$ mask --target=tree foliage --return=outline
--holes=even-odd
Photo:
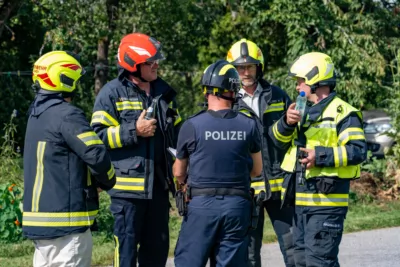
[[[34,97],[30,87],[30,76],[7,75],[6,71],[30,71],[33,63],[40,55],[55,49],[71,50],[80,54],[82,62],[88,73],[82,80],[76,102],[90,116],[96,93],[104,83],[117,75],[115,57],[120,39],[126,34],[133,32],[147,33],[161,41],[167,59],[161,63],[159,71],[161,76],[179,91],[178,101],[181,113],[186,117],[199,109],[197,103],[203,101],[199,83],[203,69],[217,59],[224,58],[230,46],[240,38],[247,38],[257,43],[263,49],[265,60],[265,79],[280,86],[294,98],[294,83],[286,78],[289,65],[302,53],[319,50],[332,56],[338,73],[337,93],[356,107],[364,109],[389,107],[389,100],[399,97],[394,88],[394,75],[390,66],[397,60],[395,56],[400,46],[399,30],[400,24],[400,1],[344,0],[299,0],[295,3],[290,0],[175,0],[167,1],[155,0],[139,1],[117,0],[30,0],[10,1],[2,0],[0,4],[0,14],[8,14],[0,24],[0,82],[1,86],[0,97],[4,104],[0,105],[0,123],[4,123],[14,108],[24,115]],[[22,145],[26,116],[19,116],[17,142]]]

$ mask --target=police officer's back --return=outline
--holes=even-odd
[[[245,266],[247,258],[247,240],[246,236],[250,223],[251,215],[250,176],[260,175],[262,167],[260,148],[260,137],[256,123],[251,117],[231,109],[235,94],[239,88],[239,77],[235,68],[226,61],[218,61],[207,68],[202,78],[202,84],[204,92],[208,100],[208,110],[199,113],[191,117],[183,124],[178,138],[177,159],[174,165],[174,173],[180,183],[184,185],[188,166],[188,186],[187,191],[190,201],[188,208],[188,212],[183,221],[178,243],[175,252],[175,266],[204,266],[213,248],[216,258],[219,265],[224,266],[232,265],[239,266]]]
[[[99,208],[97,187],[107,191],[115,185],[115,172],[104,145],[89,125],[82,111],[69,103],[72,97],[78,81],[84,72],[82,67],[74,56],[63,51],[55,51],[43,55],[34,65],[33,75],[34,87],[38,90],[37,95],[30,108],[25,140],[24,155],[24,193],[23,232],[26,237],[35,241],[35,249],[34,266],[54,266],[59,262],[66,263],[70,266],[90,266],[92,245],[91,233],[89,229],[93,224]]]

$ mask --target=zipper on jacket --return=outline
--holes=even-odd
[[[264,160],[264,153],[265,153],[264,149],[265,145],[264,134],[264,123],[263,119],[264,113],[265,110],[262,110],[261,107],[261,103],[263,92],[263,90],[262,89],[259,95],[258,103],[259,113],[259,120],[261,124],[262,130],[261,137],[260,135],[261,143],[261,152],[263,162]],[[265,175],[267,174],[265,164],[263,164],[264,174]],[[267,181],[268,179],[268,177],[264,177],[266,178]]]
[[[165,175],[168,177],[165,177],[165,180],[167,180],[167,184],[170,185],[171,185],[170,179],[168,171],[168,161],[166,153],[166,137],[164,131],[164,125],[161,125],[161,117],[160,106],[157,110],[157,116],[160,122],[160,126],[163,137],[163,144],[164,148],[163,151],[165,162],[164,161],[165,167]],[[160,105],[160,100],[159,98],[157,105]]]
[[[150,164],[149,162],[150,160],[148,156],[150,155],[150,139],[146,139],[146,152],[145,169],[145,178],[147,179],[149,178],[150,170]],[[143,94],[139,93],[138,92],[138,96],[144,105],[144,109],[147,110],[148,108],[148,97],[147,94],[145,98],[144,99]],[[153,178],[153,188],[154,186],[154,176]]]
[[[262,131],[262,136],[260,137],[261,141],[261,151],[262,161],[264,162],[265,157],[267,156],[270,161],[270,157],[268,151],[265,151],[264,147],[267,147],[268,143],[267,144],[264,138],[264,112],[267,108],[269,105],[268,106],[268,101],[266,101],[266,105],[264,109],[265,110],[261,109],[261,103],[263,95],[265,94],[264,89],[260,83],[259,83],[262,88],[261,92],[260,93],[258,101],[259,115],[259,119],[261,123]],[[266,164],[263,164],[263,169],[264,181],[266,188],[269,187],[269,195],[266,191],[267,195],[266,196],[267,200],[272,197],[272,192],[271,187],[269,183],[269,177],[267,177],[268,172]],[[269,93],[272,94],[272,90],[270,90]],[[269,99],[273,98],[271,96]]]

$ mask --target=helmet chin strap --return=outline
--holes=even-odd
[[[231,97],[229,97],[221,95],[216,94],[217,97],[230,101],[233,101],[231,102],[235,101],[235,98]]]
[[[317,89],[323,86],[329,86],[331,93],[335,88],[336,84],[322,84],[319,82],[310,86],[311,92],[311,94],[315,94]]]
[[[225,100],[231,101],[234,102],[236,101],[236,97],[228,97],[223,95],[219,93],[217,93],[214,95]]]
[[[215,93],[215,94],[210,94],[212,95],[213,95],[219,98],[223,98],[222,99],[234,102],[235,102],[239,99],[235,96],[236,97],[228,97],[223,95],[219,93]],[[204,104],[207,103],[206,105],[208,105],[208,95],[211,95],[209,94],[211,93],[206,93],[205,96],[205,100]]]
[[[71,98],[72,101],[76,95],[75,91],[72,92],[62,92],[62,97],[65,98]]]
[[[132,73],[131,74],[139,79],[140,79],[141,82],[151,82],[146,80],[142,77],[141,70],[141,65],[138,65],[137,67],[137,71]]]
[[[34,82],[36,83],[32,84],[32,88],[36,94],[55,95],[61,95],[62,98],[71,98],[72,101],[77,94],[75,90],[71,92],[60,92],[62,91],[54,92],[50,91],[41,88],[39,83],[38,82]]]
[[[33,86],[31,86],[33,91],[36,93],[38,93],[41,88],[39,83],[36,81],[36,82],[31,85]]]
[[[315,85],[310,86],[311,92],[311,94],[315,94],[317,89],[318,89],[318,84],[313,84]]]

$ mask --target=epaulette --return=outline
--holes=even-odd
[[[197,113],[188,117],[188,119],[195,117],[201,114],[206,112],[208,110],[202,110]]]

